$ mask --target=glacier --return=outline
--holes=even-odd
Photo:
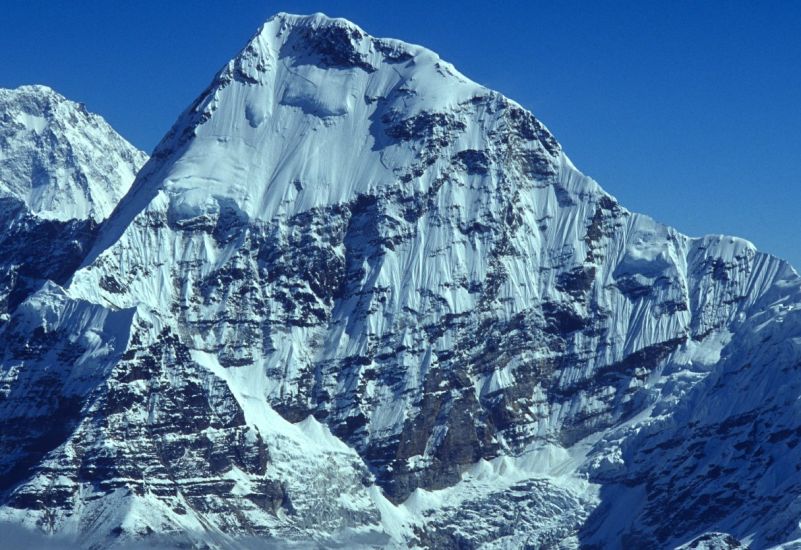
[[[742,239],[720,235],[693,238],[626,208],[575,167],[549,130],[518,103],[473,82],[426,48],[371,36],[346,19],[279,14],[270,19],[179,118],[149,158],[122,146],[95,117],[81,141],[120,151],[106,184],[72,175],[33,194],[28,173],[4,186],[39,218],[91,218],[98,226],[65,274],[43,276],[9,305],[0,326],[0,519],[95,548],[127,545],[140,540],[174,540],[195,547],[236,548],[257,540],[287,545],[450,548],[762,548],[801,545],[801,410],[801,279],[792,267]],[[34,137],[47,125],[27,110],[15,119]]]

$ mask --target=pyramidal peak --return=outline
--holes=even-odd
[[[454,108],[468,101],[495,94],[464,77],[451,65],[429,50],[396,40],[373,38],[355,25],[343,19],[333,19],[320,14],[305,16],[278,14],[266,22],[241,52],[223,68],[205,94],[201,96],[168,136],[187,135],[187,127],[201,136],[205,133],[228,136],[235,134],[249,142],[276,129],[268,123],[277,118],[285,124],[287,115],[298,112],[311,118],[306,125],[347,126],[347,119],[358,119],[377,111],[384,115],[394,109],[412,117],[422,111],[436,112]],[[379,137],[368,131],[378,147],[385,145]],[[225,119],[225,125],[213,124],[216,119]]]
[[[741,240],[717,235],[696,239],[625,208],[573,165],[548,129],[518,104],[469,80],[426,48],[371,36],[344,19],[279,14],[269,20],[178,119],[106,222],[70,256],[84,259],[52,274],[23,266],[32,283],[10,279],[0,338],[0,519],[78,538],[84,547],[124,546],[155,535],[175,534],[181,544],[227,548],[256,537],[303,546],[465,548],[537,547],[588,548],[737,547],[742,540],[761,547],[798,540],[797,464],[801,463],[801,280],[789,266]],[[27,119],[5,130],[21,144],[54,126]]]
[[[276,56],[293,58],[296,65],[310,64],[338,69],[358,68],[368,73],[376,71],[382,63],[387,61],[398,63],[412,60],[415,56],[428,55],[453,74],[466,81],[452,65],[441,60],[437,54],[425,48],[394,39],[372,37],[357,25],[343,18],[332,18],[320,13],[309,15],[298,15],[278,13],[263,24],[239,55],[234,58],[228,67],[236,66],[238,62],[249,59],[256,55],[265,59]],[[247,78],[256,78],[255,74],[239,74]]]
[[[246,219],[267,221],[316,208],[352,201],[360,195],[387,192],[415,193],[429,188],[446,167],[454,163],[470,165],[471,173],[482,174],[505,154],[496,145],[497,134],[514,134],[514,146],[528,151],[529,166],[519,168],[529,174],[544,170],[585,187],[588,194],[598,194],[597,185],[577,172],[545,126],[517,103],[468,79],[432,51],[397,40],[372,37],[351,22],[318,14],[306,16],[279,14],[268,20],[243,48],[214,78],[209,86],[181,116],[154,151],[155,162],[144,168],[88,262],[117,239],[130,222],[162,194],[173,221],[217,216],[219,211],[234,209]]]

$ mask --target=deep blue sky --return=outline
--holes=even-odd
[[[4,0],[0,11],[0,87],[43,82],[105,117],[118,131],[142,149],[150,151],[180,113],[204,88],[217,70],[239,50],[262,22],[276,11],[307,13],[318,11],[349,18],[373,35],[395,37],[430,47],[476,81],[500,91],[532,110],[555,134],[579,168],[596,179],[630,209],[644,212],[689,234],[725,233],[743,236],[801,268],[801,2],[569,2],[371,1],[213,1],[62,2],[35,0]]]

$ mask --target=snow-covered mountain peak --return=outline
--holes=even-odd
[[[13,110],[14,122],[20,124],[33,131],[41,132],[47,123],[46,116],[52,116],[52,111],[66,99],[51,88],[44,85],[24,85],[14,89],[8,89],[0,88],[0,100],[5,111]],[[38,124],[36,119],[43,119]],[[26,119],[25,115],[31,118]]]
[[[547,128],[519,105],[474,83],[425,48],[377,38],[342,20],[280,14],[269,21],[176,122],[99,234],[83,265],[14,291],[0,338],[0,517],[54,532],[78,534],[86,545],[102,546],[169,532],[216,547],[237,546],[229,537],[242,534],[349,547],[339,536],[358,536],[366,545],[433,548],[576,547],[647,548],[736,540],[785,542],[798,538],[801,439],[801,281],[790,267],[739,239],[715,235],[696,240],[625,208],[571,164]]]
[[[435,52],[397,40],[372,37],[357,25],[346,19],[329,17],[322,13],[317,13],[310,15],[295,15],[282,12],[277,14],[266,21],[244,49],[234,60],[244,57],[248,57],[254,52],[258,52],[265,56],[276,55],[294,58],[296,64],[310,63],[335,68],[359,68],[367,72],[372,72],[378,69],[377,65],[386,60],[397,62],[409,60],[423,51],[438,59]],[[377,51],[380,55],[374,56]]]
[[[68,100],[47,86],[39,85],[27,85],[14,89],[0,89],[0,196],[9,197],[22,201],[30,212],[41,218],[65,221],[89,219],[99,222],[108,216],[129,187],[136,173],[148,157],[118,135],[100,116],[88,112],[84,105]]]
[[[279,13],[267,21],[244,48],[222,71],[220,80],[223,87],[232,79],[254,84],[287,80],[287,75],[275,70],[275,63],[281,61],[290,69],[293,77],[307,78],[318,88],[322,85],[340,89],[343,83],[353,84],[346,92],[362,91],[368,93],[364,100],[373,101],[382,96],[369,93],[401,88],[396,92],[405,98],[400,106],[407,115],[415,115],[420,110],[453,108],[463,101],[494,93],[470,80],[431,50],[395,39],[373,37],[355,24],[345,19],[329,17],[321,13],[305,16]],[[327,104],[320,96],[307,97],[309,104],[298,105],[291,101],[303,99],[292,93],[287,98],[290,104],[322,117],[344,115],[356,106],[346,103],[337,105]],[[342,72],[331,81],[320,81],[321,72]],[[393,73],[370,79],[366,77],[374,72]],[[359,72],[364,81],[351,81]]]
[[[124,200],[112,229],[102,237],[97,252],[109,246],[145,207],[162,204],[173,221],[185,223],[234,208],[243,218],[266,221],[353,200],[361,195],[387,192],[416,193],[427,189],[456,164],[467,167],[470,175],[481,178],[500,169],[501,157],[514,148],[525,152],[519,171],[529,178],[542,173],[556,174],[564,167],[573,170],[553,136],[530,113],[498,93],[472,82],[430,50],[392,39],[374,38],[345,19],[333,19],[320,14],[305,16],[278,14],[266,22],[237,56],[221,70],[204,93],[184,112],[153,154],[159,161],[143,170],[133,192]],[[590,194],[598,193],[597,186],[587,178],[573,178],[573,182],[585,186]],[[496,144],[499,135],[508,135],[505,153]],[[152,202],[160,194],[165,200]]]
[[[354,201],[359,195],[393,192],[409,195],[427,190],[456,165],[466,167],[469,177],[483,178],[499,172],[504,155],[520,150],[515,167],[525,179],[564,172],[566,180],[583,188],[588,197],[601,193],[595,182],[578,175],[549,131],[531,113],[498,93],[472,82],[432,51],[394,39],[374,38],[348,21],[318,14],[307,16],[279,14],[269,19],[244,47],[214,78],[210,85],[182,115],[152,154],[159,161],[145,167],[88,261],[112,244],[145,208],[162,210],[173,223],[190,224],[202,219],[216,219],[224,211],[244,219],[265,221],[289,217],[313,209]],[[498,136],[507,136],[499,147]]]

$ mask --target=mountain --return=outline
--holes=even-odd
[[[801,445],[801,278],[788,264],[733,236],[690,237],[625,208],[573,165],[547,128],[518,104],[469,80],[434,53],[399,41],[375,38],[343,19],[279,14],[270,19],[183,114],[155,150],[68,280],[48,282],[16,307],[0,331],[0,519],[101,548],[141,540],[224,548],[260,544],[360,547],[503,548],[767,547],[799,540]]]
[[[148,158],[145,154],[137,150],[121,137],[98,115],[88,112],[84,105],[70,101],[46,86],[20,86],[16,89],[0,89],[0,112],[2,119],[0,130],[0,196],[18,199],[29,212],[42,219],[63,221],[76,220],[91,220],[99,222],[106,218],[125,194],[139,169]]]
[[[122,138],[99,116],[88,112],[84,106],[70,101],[46,86],[23,86],[16,89],[0,89],[0,324],[6,319],[9,312],[47,279],[63,284],[78,266],[91,245],[99,223],[107,217],[125,193],[147,157]]]

